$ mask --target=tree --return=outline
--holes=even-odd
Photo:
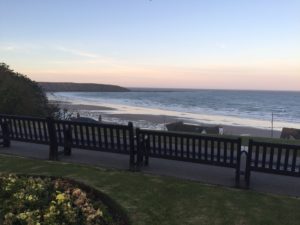
[[[46,96],[44,92],[39,85],[35,82],[31,80],[26,76],[15,72],[11,69],[4,63],[0,63],[0,113],[3,114],[19,115],[36,116],[42,117],[54,115],[58,109],[54,106],[50,105]]]

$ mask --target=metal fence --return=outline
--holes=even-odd
[[[53,160],[58,160],[58,146],[64,147],[64,155],[70,155],[72,148],[86,149],[91,150],[125,154],[129,155],[129,163],[130,169],[139,170],[144,166],[149,166],[149,158],[157,158],[197,163],[232,168],[235,170],[235,177],[236,185],[239,186],[241,174],[245,174],[246,187],[250,185],[251,171],[298,177],[300,176],[300,145],[275,144],[268,142],[260,142],[250,139],[248,149],[248,151],[241,151],[241,138],[204,135],[196,134],[140,129],[134,129],[131,122],[125,125],[98,123],[78,122],[62,120],[56,120],[52,118],[39,118],[23,116],[0,115],[0,144],[8,148],[10,144],[10,139],[12,140],[49,145],[49,158]],[[246,153],[246,166],[241,167],[241,155]]]
[[[298,145],[279,144],[266,142],[261,142],[250,140],[249,143],[249,151],[247,156],[246,171],[245,177],[248,187],[250,183],[250,179],[251,171],[276,174],[280,175],[293,176],[300,177],[300,146]]]

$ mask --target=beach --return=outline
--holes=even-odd
[[[92,118],[98,120],[100,115],[103,122],[121,124],[128,124],[128,122],[133,122],[134,126],[145,129],[162,130],[166,130],[166,124],[181,121],[185,123],[204,126],[223,126],[224,134],[244,136],[271,137],[273,132],[273,137],[279,137],[283,128],[295,128],[300,129],[300,92],[251,91],[225,90],[155,90],[142,89],[134,90],[134,89],[129,92],[120,93],[112,92],[61,92],[47,93],[48,99],[54,103],[58,103],[60,108],[65,108],[76,117],[78,113],[82,116]]]
[[[53,103],[58,104],[59,108],[66,109],[74,115],[75,117],[79,112],[80,116],[89,117],[97,120],[101,114],[102,121],[106,122],[122,124],[126,124],[129,122],[133,122],[134,125],[141,128],[164,130],[166,130],[165,124],[181,121],[187,123],[191,123],[206,126],[218,125],[224,127],[224,134],[229,135],[249,136],[264,137],[271,137],[271,129],[263,129],[247,126],[236,126],[223,124],[201,123],[191,120],[187,118],[167,115],[161,115],[129,113],[119,113],[118,109],[112,107],[96,105],[84,104],[74,104],[71,102],[62,101],[62,102],[57,101],[53,101]],[[281,131],[277,130],[273,130],[273,137],[277,138],[280,137]]]

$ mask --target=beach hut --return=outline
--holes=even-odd
[[[295,140],[300,140],[300,129],[290,128],[283,128],[281,134],[280,138],[284,139]]]

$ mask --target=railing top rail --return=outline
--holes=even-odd
[[[35,120],[45,120],[45,118],[38,117],[28,116],[13,115],[1,114],[0,113],[0,118],[7,118],[16,119],[20,119]]]
[[[128,125],[111,124],[97,123],[93,123],[76,121],[72,121],[56,119],[54,121],[57,123],[68,124],[72,125],[77,125],[94,126],[103,127],[121,129],[128,129]],[[10,115],[4,114],[0,114],[0,118],[14,119],[23,120],[43,121],[44,121],[48,120],[45,118],[29,116]]]
[[[129,127],[128,125],[112,124],[99,123],[85,122],[75,121],[59,120],[55,120],[55,123],[59,123],[69,125],[81,125],[93,127],[102,127],[107,128],[124,129],[128,129]]]
[[[300,151],[300,144],[290,144],[280,143],[276,143],[261,141],[256,141],[252,139],[249,140],[249,146],[251,142],[253,146],[254,145],[264,146],[277,148],[292,149],[299,149]]]
[[[184,132],[165,131],[156,130],[140,129],[140,133],[156,135],[169,135],[177,137],[196,138],[206,139],[208,140],[227,141],[240,142],[242,138],[238,137],[225,137],[215,136],[208,134],[207,135],[203,134],[196,134]]]

